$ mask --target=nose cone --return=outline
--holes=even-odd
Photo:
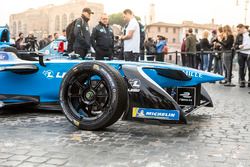
[[[211,82],[219,81],[224,79],[224,77],[220,75],[212,73],[199,70],[197,70],[191,69],[193,70],[188,70],[184,72],[189,76],[191,76],[193,81],[195,80],[200,83]]]
[[[213,82],[223,80],[224,78],[223,76],[216,74],[208,72],[203,71],[190,68],[183,68],[182,71],[187,75],[191,77],[192,77],[192,82],[199,83]]]
[[[207,72],[204,74],[204,79],[208,81],[205,82],[212,82],[224,80],[224,76],[220,75]]]

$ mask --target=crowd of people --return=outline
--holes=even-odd
[[[240,24],[237,27],[237,34],[235,37],[230,26],[226,25],[223,27],[219,27],[218,30],[213,30],[211,33],[211,39],[209,39],[209,31],[203,31],[201,40],[197,40],[196,36],[193,34],[192,29],[189,29],[188,32],[183,40],[181,48],[181,58],[183,66],[187,66],[193,68],[200,69],[205,71],[217,73],[225,76],[225,80],[220,84],[230,85],[232,76],[232,66],[235,55],[237,55],[239,68],[239,79],[240,87],[245,87],[247,82],[247,86],[250,87],[250,33],[247,26]],[[246,81],[245,76],[248,70],[248,81]]]
[[[49,35],[46,37],[38,41],[36,37],[35,37],[33,33],[31,33],[26,37],[24,37],[24,35],[21,31],[18,36],[18,38],[15,42],[15,46],[17,50],[30,51],[36,51],[41,49],[45,47],[51,43],[54,40],[58,39],[60,36],[60,34],[56,33],[53,34],[55,35]],[[64,36],[66,38],[65,30],[62,31],[62,36]]]
[[[154,56],[146,58],[149,60],[164,61],[164,57],[168,52],[168,47],[166,38],[162,35],[158,35],[156,40],[150,37],[146,41],[142,35],[142,29],[140,24],[136,19],[132,11],[129,9],[123,10],[123,17],[126,24],[123,30],[123,34],[119,36],[115,36],[109,23],[109,19],[108,15],[104,13],[101,15],[99,23],[94,27],[91,33],[88,23],[93,13],[90,8],[84,8],[80,17],[72,22],[64,31],[63,29],[61,36],[64,36],[68,42],[67,51],[79,54],[82,59],[85,58],[91,47],[95,50],[95,60],[102,60],[107,59],[111,60],[115,58],[130,61],[138,61],[144,59],[144,54]],[[191,27],[183,39],[181,47],[181,61],[183,66],[204,70],[205,71],[217,73],[225,76],[225,81],[219,83],[224,84],[230,84],[232,75],[231,71],[233,59],[235,55],[238,55],[239,72],[239,79],[240,87],[250,86],[250,34],[247,26],[240,24],[237,27],[238,33],[235,37],[230,26],[226,25],[211,32],[211,38],[209,30],[202,33],[202,38],[198,40]],[[16,43],[16,48],[19,50],[26,50],[33,51],[44,47],[54,40],[59,38],[60,34],[55,33],[37,42],[37,40],[32,33],[24,39],[24,33],[20,33]],[[248,70],[248,82],[246,82],[245,76]]]
[[[183,39],[180,50],[181,56],[181,62],[183,66],[185,66],[219,74],[225,76],[225,80],[220,82],[222,84],[229,85],[231,84],[232,72],[234,57],[237,56],[238,63],[239,69],[239,83],[241,88],[246,86],[250,87],[250,34],[249,27],[240,23],[237,27],[237,34],[235,35],[229,25],[226,25],[210,32],[206,30],[202,32],[202,36],[199,40],[193,32],[193,28],[189,28]],[[147,55],[155,55],[157,61],[164,61],[164,55],[167,55],[168,51],[164,52],[163,45],[167,46],[165,37],[158,35],[156,41],[150,37],[145,41],[145,49]],[[248,72],[248,81],[246,81],[245,77]],[[148,60],[152,60],[149,57]]]

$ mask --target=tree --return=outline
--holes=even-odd
[[[109,17],[109,21],[110,25],[117,24],[123,27],[124,25],[125,27],[125,23],[123,19],[123,14],[121,13],[113,13],[115,14],[111,14]],[[139,21],[142,19],[138,16],[135,16],[135,18]]]

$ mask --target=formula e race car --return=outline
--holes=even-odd
[[[58,60],[44,61],[43,56],[37,53],[25,53],[27,56],[36,58],[40,61],[29,61],[20,59],[15,53],[5,52],[0,52],[0,78],[1,82],[0,91],[0,109],[3,109],[18,106],[52,110],[58,109],[63,111],[68,120],[74,125],[81,129],[90,130],[96,130],[104,128],[113,124],[121,117],[125,120],[147,121],[174,122],[186,123],[186,116],[196,109],[202,106],[207,107],[213,107],[212,101],[208,94],[201,85],[202,83],[213,82],[224,79],[222,76],[198,70],[166,63],[152,62],[99,61],[71,60]]]

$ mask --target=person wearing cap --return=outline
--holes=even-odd
[[[103,13],[101,16],[99,24],[95,27],[93,28],[91,36],[91,43],[93,48],[94,48],[96,55],[96,60],[104,60],[104,57],[106,57],[110,60],[112,59],[114,46],[114,36],[112,28],[109,25],[109,19],[107,14]]]
[[[80,55],[82,59],[84,59],[90,48],[90,32],[88,22],[90,20],[91,14],[94,14],[91,10],[90,8],[84,8],[82,11],[82,16],[76,20],[75,26],[74,28],[74,32],[75,40],[73,46],[73,50],[74,48],[75,53]]]
[[[124,20],[127,24],[125,27],[124,35],[123,35],[119,38],[124,42],[123,55],[125,60],[128,61],[139,61],[140,49],[140,28],[139,24],[134,16],[132,11],[129,9],[127,9],[123,11],[123,16]]]

